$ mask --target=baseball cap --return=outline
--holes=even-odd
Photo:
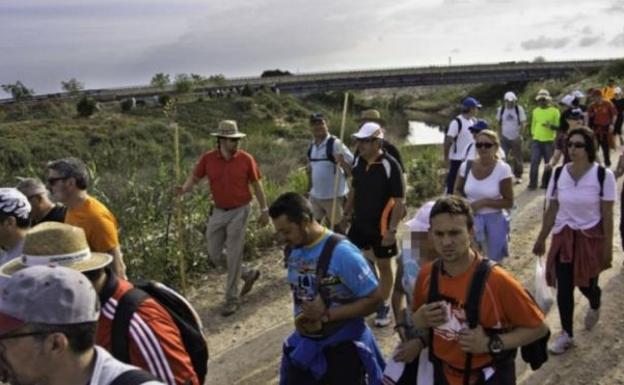
[[[31,206],[26,196],[21,192],[15,188],[0,188],[0,213],[8,214],[28,221],[31,210]]]
[[[584,119],[584,114],[583,112],[580,108],[576,108],[571,110],[567,118],[567,119],[574,120],[579,120]]]
[[[481,131],[487,129],[489,125],[488,125],[487,121],[486,121],[482,119],[478,119],[476,123],[472,125],[469,129],[472,133],[476,133]]]
[[[62,325],[95,322],[99,319],[99,302],[97,294],[89,279],[79,272],[65,267],[33,266],[22,270],[13,275],[5,284],[0,295],[0,336],[29,323],[35,323],[49,325]]]
[[[376,138],[383,139],[384,136],[383,131],[380,125],[376,123],[372,122],[367,122],[361,126],[357,133],[353,134],[352,136],[359,139],[369,138],[371,137]]]
[[[510,91],[509,91],[504,94],[504,100],[507,101],[513,102],[518,100],[517,97],[514,92]]]
[[[462,102],[463,107],[468,108],[474,108],[472,107],[482,108],[482,106],[478,100],[472,97],[466,97]]]
[[[560,102],[561,104],[566,106],[571,107],[573,106],[573,102],[576,98],[573,95],[569,94],[563,97]]]
[[[578,90],[576,90],[572,92],[572,96],[573,96],[578,99],[584,98],[585,96],[582,91]]]
[[[617,95],[622,94],[622,90],[621,87],[617,86],[616,88],[615,86],[614,93]]]
[[[309,120],[310,123],[317,123],[321,122],[326,121],[326,120],[325,116],[321,113],[314,113],[310,115]]]

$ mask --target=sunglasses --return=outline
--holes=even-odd
[[[495,146],[495,144],[494,143],[486,142],[478,142],[474,144],[477,149],[486,148],[484,149],[489,149]]]
[[[585,148],[585,144],[586,143],[582,142],[569,141],[567,145],[568,148],[576,148],[580,149],[581,148]]]
[[[51,177],[47,179],[48,186],[49,185],[54,185],[57,181],[64,180],[68,179],[68,177]]]
[[[367,143],[371,143],[378,139],[379,138],[374,138],[368,137],[370,138],[357,138],[356,141],[358,142]]]

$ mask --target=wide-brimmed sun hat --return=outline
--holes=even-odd
[[[242,138],[247,135],[239,131],[236,121],[232,120],[224,120],[219,122],[217,129],[211,133],[212,136],[228,138]]]
[[[383,120],[379,111],[375,109],[369,109],[361,111],[360,116],[355,120],[360,123],[372,122],[377,123],[381,125],[385,125],[385,121],[384,118]]]
[[[113,258],[111,254],[91,252],[87,242],[84,229],[59,222],[44,222],[29,230],[26,234],[23,247],[22,256],[12,259],[0,267],[0,275],[9,276],[22,269],[33,266],[62,266],[83,272],[100,269],[110,264]]]
[[[536,101],[542,100],[546,100],[548,101],[552,100],[552,97],[550,95],[549,91],[545,89],[540,89],[537,94],[535,98]]]

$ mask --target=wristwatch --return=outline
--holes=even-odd
[[[504,347],[504,345],[500,337],[496,334],[492,334],[489,339],[488,346],[489,353],[494,355],[499,354],[503,351]]]

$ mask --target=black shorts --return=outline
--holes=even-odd
[[[372,248],[374,254],[376,258],[385,259],[390,258],[396,255],[398,251],[396,241],[393,245],[387,246],[381,246],[382,237],[379,224],[354,221],[351,226],[347,235],[350,241],[359,248],[363,250],[367,250]]]

